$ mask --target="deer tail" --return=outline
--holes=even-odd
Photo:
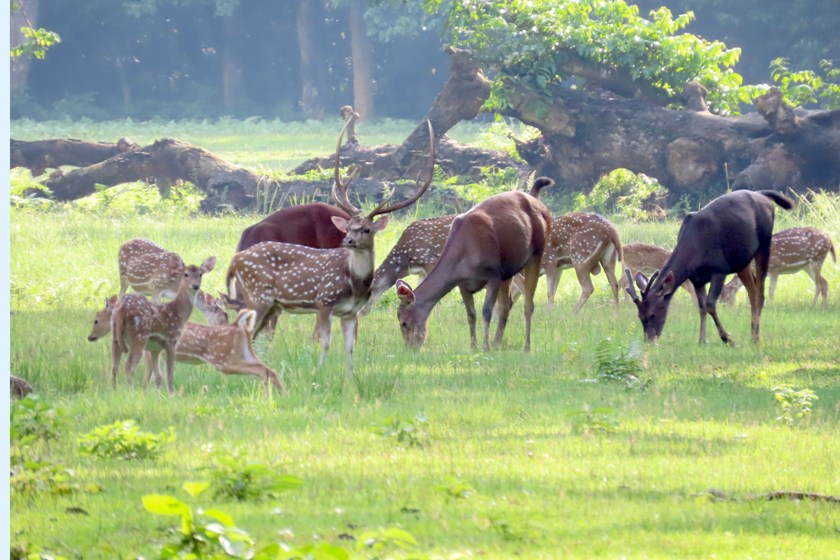
[[[611,228],[610,233],[611,240],[615,247],[617,254],[617,258],[619,262],[623,262],[623,249],[618,231],[614,228]]]
[[[835,247],[833,242],[830,238],[829,241],[829,251],[833,260],[836,265],[837,261],[835,250]]]
[[[794,208],[795,204],[791,199],[784,195],[778,192],[769,190],[760,190],[759,193],[771,199],[778,205],[783,208],[787,210]]]
[[[551,187],[555,184],[554,180],[548,177],[543,176],[538,178],[535,180],[529,193],[533,197],[539,199],[540,197],[540,191],[544,188]]]

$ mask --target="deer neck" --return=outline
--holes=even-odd
[[[363,293],[369,293],[374,274],[374,252],[371,247],[370,249],[348,249],[347,266],[353,292],[356,296]]]
[[[185,323],[192,312],[195,300],[198,292],[192,293],[187,284],[182,282],[174,300],[164,305],[167,310],[178,318],[181,324]]]

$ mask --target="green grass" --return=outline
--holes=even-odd
[[[356,549],[346,536],[388,526],[408,530],[428,557],[547,558],[836,557],[840,509],[829,503],[749,500],[750,496],[783,489],[840,495],[840,399],[838,271],[831,263],[824,268],[831,287],[827,310],[809,307],[813,286],[805,274],[781,277],[775,303],[764,310],[761,346],[749,344],[749,309],[743,298],[720,314],[738,344],[730,349],[715,339],[706,346],[696,344],[698,316],[687,296],[676,296],[660,345],[643,345],[634,309],[625,302],[614,316],[603,275],[596,278],[596,292],[578,316],[570,314],[579,289],[572,273],[562,276],[556,311],[548,314],[541,283],[530,355],[521,352],[524,328],[520,305],[515,306],[503,350],[485,354],[470,350],[462,305],[453,293],[433,311],[427,343],[418,354],[404,349],[397,324],[395,298],[388,294],[362,322],[356,351],[357,385],[344,380],[339,328],[324,369],[315,369],[318,347],[310,341],[313,316],[282,315],[275,339],[258,338],[257,353],[283,376],[291,394],[265,401],[256,380],[223,376],[206,366],[176,366],[176,398],[126,387],[121,377],[116,393],[109,388],[109,342],[88,343],[85,339],[102,298],[117,291],[116,249],[123,240],[148,236],[193,262],[215,253],[220,266],[204,280],[210,291],[219,290],[239,233],[255,216],[210,218],[154,217],[107,218],[75,213],[12,210],[12,263],[11,372],[32,381],[42,399],[65,410],[63,435],[42,452],[76,470],[78,480],[100,484],[102,493],[12,495],[12,543],[35,543],[55,552],[87,558],[153,558],[176,519],[155,516],[142,509],[141,496],[158,492],[227,511],[262,544],[281,541],[298,545],[322,541]],[[281,464],[284,472],[304,479],[304,487],[263,502],[235,502],[206,495],[191,501],[179,487],[186,481],[207,480],[208,447],[242,448],[252,460]],[[96,426],[132,418],[146,431],[157,433],[172,425],[177,436],[159,460],[131,463],[82,455],[75,441]],[[621,348],[641,347],[647,391],[626,390],[621,384],[581,382],[597,376],[595,346],[608,336]],[[774,420],[779,413],[771,388],[784,383],[814,390],[818,396],[811,420],[791,429]],[[409,423],[424,415],[422,447],[403,445],[372,430],[392,416]],[[618,429],[601,435],[576,431],[569,414],[587,407],[607,407]],[[623,238],[667,242],[676,236],[676,222],[657,225],[621,224]],[[380,234],[377,257],[383,259],[408,221],[403,217]],[[476,494],[456,499],[442,489],[459,481],[472,486]],[[734,499],[718,501],[709,495],[710,488]]]
[[[73,469],[79,486],[98,484],[99,493],[12,495],[12,545],[34,544],[70,558],[154,558],[179,521],[146,513],[140,499],[147,494],[171,494],[195,505],[225,510],[262,545],[281,541],[297,546],[325,541],[354,551],[364,531],[400,526],[418,539],[415,557],[444,558],[837,558],[840,508],[824,502],[767,501],[750,498],[783,489],[840,496],[840,269],[828,261],[829,304],[826,309],[809,307],[814,285],[804,273],[780,278],[775,302],[764,310],[761,345],[749,343],[749,308],[744,297],[719,312],[737,345],[697,345],[698,313],[685,293],[676,295],[659,345],[645,345],[635,310],[626,300],[614,315],[603,274],[595,278],[595,293],[578,316],[570,313],[580,291],[572,272],[562,275],[554,312],[546,312],[544,283],[540,283],[530,355],[521,351],[525,327],[519,303],[513,310],[502,350],[486,353],[470,350],[463,306],[454,292],[432,312],[428,341],[419,353],[405,350],[396,320],[396,296],[389,292],[361,322],[355,355],[357,383],[345,380],[339,327],[324,368],[315,368],[319,349],[310,339],[313,316],[283,314],[275,338],[258,337],[256,351],[285,380],[290,395],[265,400],[256,380],[222,375],[207,366],[176,365],[176,397],[129,388],[120,376],[118,392],[110,390],[110,341],[86,342],[94,313],[118,287],[116,255],[119,244],[132,237],[149,237],[195,264],[213,253],[219,267],[204,278],[204,289],[219,291],[240,232],[260,216],[193,217],[170,209],[141,215],[71,211],[56,206],[51,212],[11,209],[11,372],[32,382],[41,399],[64,411],[60,437],[29,452]],[[257,169],[288,170],[306,158],[333,150],[338,119],[333,123],[229,122],[12,122],[15,138],[75,137],[112,141],[126,134],[142,144],[167,135],[200,145],[231,161]],[[210,450],[227,447],[304,480],[303,487],[260,502],[237,502],[207,494],[193,501],[180,488],[185,481],[209,480]],[[153,434],[173,427],[177,437],[156,461],[126,462],[81,454],[76,440],[99,426],[130,419]],[[639,352],[646,390],[628,389],[620,382],[588,382],[598,375],[596,347],[607,337],[618,350]],[[783,384],[816,392],[812,417],[790,428],[781,422],[772,389]],[[822,197],[792,213],[778,213],[777,229],[807,223],[840,234],[839,205]],[[623,240],[675,244],[678,222],[617,224]],[[419,208],[397,218],[377,238],[377,259],[382,261],[412,217],[436,212],[435,203],[422,201]],[[415,123],[386,121],[358,129],[365,143],[400,142]],[[416,446],[381,433],[392,419],[421,428]],[[602,409],[615,430],[601,433],[580,420],[585,409]],[[471,124],[453,132],[457,140],[475,143],[484,127]],[[458,484],[475,492],[456,498]],[[386,555],[411,557],[391,548]]]

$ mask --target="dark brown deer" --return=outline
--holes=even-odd
[[[440,259],[424,281],[414,291],[402,280],[397,281],[397,292],[401,302],[398,311],[398,317],[404,340],[409,347],[419,348],[425,341],[429,314],[438,301],[455,287],[461,288],[470,321],[471,343],[476,346],[474,293],[486,287],[486,294],[482,314],[484,322],[484,350],[490,350],[489,331],[495,303],[499,302],[499,316],[494,345],[501,343],[511,306],[510,285],[512,277],[522,271],[525,278],[524,285],[526,330],[525,351],[530,350],[530,328],[534,305],[533,298],[540,272],[540,264],[550,231],[551,215],[539,198],[540,189],[553,185],[554,181],[544,176],[536,180],[529,195],[519,191],[507,192],[490,197],[454,220]]]
[[[792,274],[804,270],[815,283],[815,291],[811,305],[815,305],[821,296],[823,308],[827,305],[828,282],[821,273],[822,267],[828,254],[837,262],[833,242],[828,234],[811,226],[792,228],[778,232],[773,237],[768,268],[769,284],[768,300],[772,303],[779,275]],[[742,284],[736,275],[731,281],[724,286],[720,301],[729,304],[734,303],[736,293]]]
[[[689,213],[684,219],[679,232],[676,247],[663,268],[648,279],[643,273],[637,273],[635,279],[642,293],[641,298],[636,294],[629,269],[624,269],[629,281],[628,292],[636,304],[646,340],[656,341],[663,329],[671,299],[677,288],[688,279],[695,288],[700,315],[700,343],[706,343],[706,314],[711,314],[722,340],[730,344],[732,340],[717,316],[716,302],[721,292],[727,274],[738,273],[750,296],[752,341],[758,343],[760,338],[760,318],[764,303],[764,284],[769,261],[774,220],[774,203],[786,209],[793,208],[793,201],[776,191],[754,191],[741,190],[722,195],[697,212]],[[755,275],[750,268],[750,263],[755,259]],[[707,298],[706,285],[710,283],[711,287]]]
[[[320,330],[321,352],[318,365],[323,363],[330,344],[330,324],[333,316],[340,317],[344,335],[347,375],[353,377],[352,352],[355,340],[357,313],[369,300],[374,272],[374,235],[388,224],[388,214],[413,204],[428,188],[432,179],[435,152],[432,125],[428,123],[430,138],[430,165],[426,181],[422,183],[418,177],[415,193],[406,200],[390,205],[387,198],[365,217],[348,200],[347,189],[353,177],[342,183],[339,173],[339,148],[344,131],[340,135],[336,153],[334,197],[338,204],[352,216],[349,220],[334,216],[331,221],[345,235],[341,249],[318,249],[285,243],[264,242],[234,255],[226,276],[233,297],[241,300],[245,306],[257,312],[255,335],[263,328],[267,319],[278,309],[299,313],[317,313]]]
[[[268,216],[261,221],[245,229],[242,233],[235,252],[240,252],[261,242],[267,241],[291,243],[316,248],[340,248],[344,235],[332,223],[332,218],[336,216],[349,221],[351,215],[341,208],[321,202],[316,202],[281,209]]]
[[[132,384],[134,370],[145,348],[151,352],[154,370],[150,368],[144,382],[145,387],[156,368],[161,351],[166,353],[167,387],[170,394],[174,393],[174,370],[175,348],[182,330],[192,311],[194,302],[198,292],[203,274],[212,271],[215,265],[215,257],[208,257],[200,266],[190,265],[185,267],[178,292],[174,300],[164,304],[151,302],[141,295],[129,294],[122,297],[114,307],[111,321],[112,335],[112,384],[116,389],[116,378],[123,352],[128,354],[125,370],[127,381]]]

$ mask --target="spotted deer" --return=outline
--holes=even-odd
[[[603,269],[611,288],[616,309],[619,305],[618,292],[618,284],[615,274],[616,261],[622,261],[622,247],[619,235],[614,225],[601,215],[593,213],[575,212],[552,219],[551,236],[543,254],[542,267],[546,275],[548,304],[549,309],[553,309],[554,299],[563,269],[574,268],[581,290],[581,294],[574,308],[576,314],[595,290],[589,275],[597,275]]]
[[[484,325],[484,350],[490,350],[489,332],[494,306],[499,303],[499,317],[494,343],[498,347],[501,343],[511,306],[510,285],[512,277],[521,271],[524,275],[525,315],[526,327],[525,350],[530,351],[530,329],[533,310],[533,298],[539,276],[540,262],[550,233],[551,215],[539,198],[540,189],[553,185],[554,181],[546,177],[536,179],[529,195],[520,191],[505,192],[488,198],[454,220],[440,258],[425,280],[414,290],[402,280],[397,280],[397,294],[401,301],[398,311],[398,318],[405,343],[408,347],[419,348],[425,342],[428,316],[435,305],[456,286],[460,288],[468,314],[472,347],[476,346],[474,293],[486,287],[486,294],[482,313]]]
[[[696,212],[689,213],[684,219],[679,232],[676,247],[662,269],[655,272],[650,278],[640,272],[636,273],[635,280],[641,292],[641,297],[635,291],[632,274],[629,269],[624,269],[629,281],[627,290],[637,307],[639,318],[647,341],[656,341],[663,330],[671,299],[677,288],[685,281],[691,281],[695,289],[700,315],[700,343],[706,343],[706,315],[710,314],[724,343],[732,343],[732,339],[718,318],[716,304],[727,274],[738,273],[749,294],[751,309],[751,331],[753,343],[760,341],[760,318],[764,303],[764,285],[770,257],[772,232],[775,218],[775,204],[787,210],[793,207],[793,202],[782,194],[768,190],[758,191],[738,190],[718,197]],[[750,267],[750,263],[755,260],[755,274]],[[706,286],[710,282],[711,286],[707,299]]]
[[[335,178],[332,194],[338,205],[352,216],[349,220],[333,216],[332,222],[344,235],[342,247],[334,249],[318,249],[285,243],[265,242],[235,254],[228,269],[227,280],[231,297],[256,312],[255,336],[260,332],[269,317],[278,309],[295,313],[318,313],[321,351],[318,364],[322,365],[330,345],[330,325],[333,316],[339,317],[342,325],[347,376],[353,378],[352,352],[355,341],[357,314],[369,299],[374,272],[374,235],[387,226],[390,213],[411,205],[425,192],[431,183],[435,155],[433,130],[429,121],[430,148],[428,177],[424,182],[418,177],[414,194],[404,201],[389,205],[389,197],[384,200],[366,216],[348,200],[347,190],[355,175],[343,182],[340,176],[340,144],[347,126],[342,131],[336,151]]]
[[[159,302],[163,296],[168,299],[174,298],[178,291],[184,271],[184,260],[176,253],[168,251],[153,241],[139,237],[134,239],[130,239],[121,245],[117,256],[120,273],[120,295],[124,295],[130,286],[136,292],[151,297],[153,301]]]
[[[629,268],[632,274],[641,272],[648,276],[663,268],[671,254],[669,250],[656,245],[643,243],[634,242],[623,245],[622,250],[624,267]],[[691,282],[684,282],[681,286],[696,302],[696,296]],[[627,287],[628,281],[626,276],[622,275],[619,279],[619,288],[624,291]]]
[[[152,365],[157,368],[158,358],[161,352],[165,352],[167,372],[167,389],[171,395],[174,391],[174,368],[175,348],[181,332],[191,313],[199,290],[203,274],[212,271],[215,265],[216,257],[208,257],[200,266],[190,265],[185,267],[178,291],[174,299],[166,303],[155,303],[140,295],[134,294],[125,295],[115,303],[111,317],[112,341],[112,385],[116,389],[116,378],[123,353],[128,353],[125,369],[125,375],[130,385],[133,381],[133,372],[142,354],[144,348],[150,351],[152,358]],[[153,372],[150,368],[144,382],[144,388]]]
[[[241,310],[230,326],[226,322],[206,325],[189,322],[185,324],[175,349],[175,360],[184,363],[206,363],[225,374],[253,375],[261,379],[266,396],[270,393],[269,382],[281,393],[287,392],[275,371],[267,367],[255,353],[252,343],[252,335],[256,313],[251,310]],[[105,307],[96,313],[92,329],[88,339],[92,343],[111,332],[111,318],[118,299],[116,295],[106,299]],[[158,370],[151,362],[151,353],[146,351],[147,367],[153,370],[156,386],[160,387],[161,378]],[[220,321],[222,316],[215,314],[213,319]],[[215,309],[211,308],[207,310],[213,315]]]
[[[831,237],[826,233],[811,226],[793,228],[781,231],[773,235],[768,268],[769,284],[768,300],[772,303],[779,275],[793,274],[803,270],[810,276],[816,286],[812,304],[815,305],[821,296],[823,306],[827,305],[828,282],[820,272],[828,253],[837,263],[835,250]],[[734,303],[736,294],[743,284],[737,275],[724,286],[720,299],[725,303],[730,304]]]

